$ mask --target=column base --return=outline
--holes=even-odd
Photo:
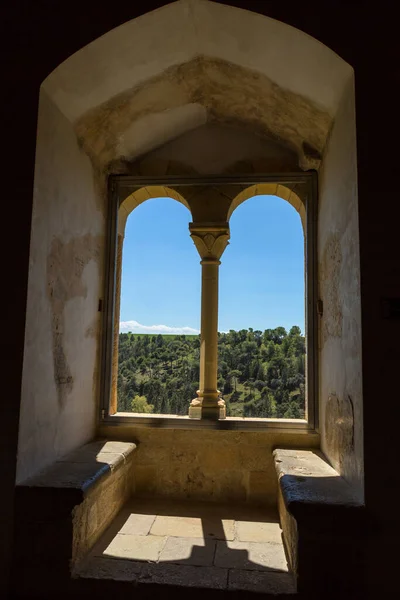
[[[189,407],[189,418],[196,419],[218,420],[226,418],[226,408],[224,400],[219,400],[217,406],[202,406],[198,399],[195,399]]]

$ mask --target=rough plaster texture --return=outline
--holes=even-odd
[[[334,124],[323,160],[320,176],[318,234],[319,276],[319,295],[323,302],[323,315],[320,319],[320,415],[322,449],[333,465],[357,489],[359,498],[363,498],[363,432],[361,346],[361,319],[357,185],[354,85],[351,81],[348,86]]]
[[[141,175],[204,175],[239,172],[245,173],[271,171],[279,172],[288,168],[292,171],[299,170],[297,155],[277,142],[256,135],[253,131],[230,127],[214,123],[207,123],[178,136],[143,156],[131,166],[124,164],[124,172]]]
[[[79,137],[97,168],[105,169],[110,162],[122,156],[132,159],[210,120],[250,128],[279,140],[297,152],[302,169],[318,167],[332,119],[339,104],[343,88],[351,75],[351,67],[329,49],[305,34],[287,25],[250,12],[202,0],[181,0],[118,27],[76,53],[59,66],[44,82],[43,87],[72,124],[76,123]]]
[[[351,72],[351,67],[327,47],[306,34],[283,23],[255,13],[203,0],[184,0],[173,3],[128,22],[102,36],[73,55],[56,68],[45,81],[46,89],[69,120],[73,123],[87,111],[128,89],[136,86],[170,68],[187,62],[200,55],[234,63],[245,69],[253,69],[269,78],[282,88],[311,99],[331,114],[335,113],[340,102],[342,89]]]
[[[257,504],[275,506],[277,497],[277,481],[272,453],[274,447],[278,444],[291,447],[319,447],[319,436],[288,433],[226,431],[147,429],[130,427],[126,429],[111,427],[107,429],[114,439],[122,439],[139,443],[134,458],[134,474],[135,496],[158,496],[176,499],[192,499],[216,502],[231,502]]]
[[[29,278],[18,454],[17,481],[21,481],[60,456],[84,443],[95,434],[95,406],[97,391],[100,324],[98,301],[101,290],[100,274],[102,267],[104,217],[97,209],[94,190],[93,173],[89,160],[79,148],[71,125],[42,90],[40,98]]]
[[[309,100],[281,88],[264,75],[218,59],[200,56],[184,64],[171,68],[146,83],[115,96],[100,106],[90,110],[77,121],[76,128],[79,140],[94,163],[105,169],[110,162],[122,155],[130,160],[162,144],[172,136],[180,135],[185,128],[178,123],[187,122],[187,106],[198,107],[198,111],[204,109],[204,118],[192,120],[191,129],[208,120],[249,129],[278,141],[298,154],[300,167],[317,169],[331,124],[332,117]],[[185,114],[180,116],[180,106]]]

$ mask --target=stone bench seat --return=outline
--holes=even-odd
[[[15,506],[16,516],[15,546],[16,550],[14,563],[17,567],[19,580],[22,587],[21,594],[28,595],[34,591],[36,583],[43,593],[43,577],[50,586],[52,580],[60,582],[60,577],[67,581],[75,564],[87,554],[133,493],[133,456],[136,445],[132,443],[96,440],[70,453],[17,486]]]
[[[364,506],[356,498],[350,485],[327,461],[322,452],[315,450],[299,450],[275,449],[273,453],[278,481],[278,506],[285,548],[290,567],[296,578],[298,592],[317,592],[322,583],[332,591],[332,595],[357,591],[357,584],[354,574],[359,572],[365,532]]]

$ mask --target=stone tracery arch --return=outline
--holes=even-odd
[[[155,185],[149,185],[138,189],[130,194],[120,205],[118,211],[115,277],[115,287],[113,329],[113,346],[112,359],[111,382],[110,409],[110,414],[115,414],[117,411],[117,388],[118,366],[119,326],[120,316],[120,306],[122,275],[122,264],[123,244],[126,224],[128,216],[141,204],[152,198],[168,197],[177,201],[184,205],[190,211],[190,206],[184,197],[178,192],[171,187]]]
[[[259,195],[268,195],[277,196],[291,204],[295,210],[299,213],[303,228],[304,233],[306,229],[306,209],[304,203],[298,195],[292,190],[290,188],[278,183],[261,183],[259,184],[251,185],[243,190],[233,199],[228,211],[227,220],[229,221],[233,213],[238,206],[250,198]]]
[[[125,228],[127,219],[129,215],[137,206],[150,199],[168,197],[181,203],[191,212],[190,206],[186,199],[176,190],[169,186],[153,185],[148,185],[141,188],[132,193],[120,204],[118,212],[118,235],[124,235]]]

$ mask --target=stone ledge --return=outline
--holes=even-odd
[[[363,526],[364,507],[357,499],[350,485],[331,467],[322,453],[317,450],[300,450],[276,449],[273,453],[279,485],[287,510],[297,520],[305,519],[309,521],[309,526],[316,525],[319,530],[338,525],[343,530],[349,523],[354,531],[355,526]]]
[[[358,589],[363,560],[363,550],[366,532],[364,507],[355,496],[350,485],[331,467],[322,453],[317,450],[298,450],[276,449],[273,453],[279,484],[278,493],[278,505],[284,543],[291,570],[295,575],[298,593],[314,593],[328,584],[334,597],[349,597],[345,594],[359,593]]]
[[[70,488],[81,492],[84,498],[100,481],[114,472],[125,463],[137,446],[133,443],[114,441],[94,441],[64,456],[48,467],[44,469],[18,486],[30,488],[36,487],[45,488]]]
[[[26,586],[25,595],[35,594],[45,580],[50,586],[58,581],[68,582],[71,568],[86,555],[132,494],[133,452],[137,446],[133,443],[100,441],[96,440],[70,453],[16,487],[16,521],[14,566],[19,585]]]

